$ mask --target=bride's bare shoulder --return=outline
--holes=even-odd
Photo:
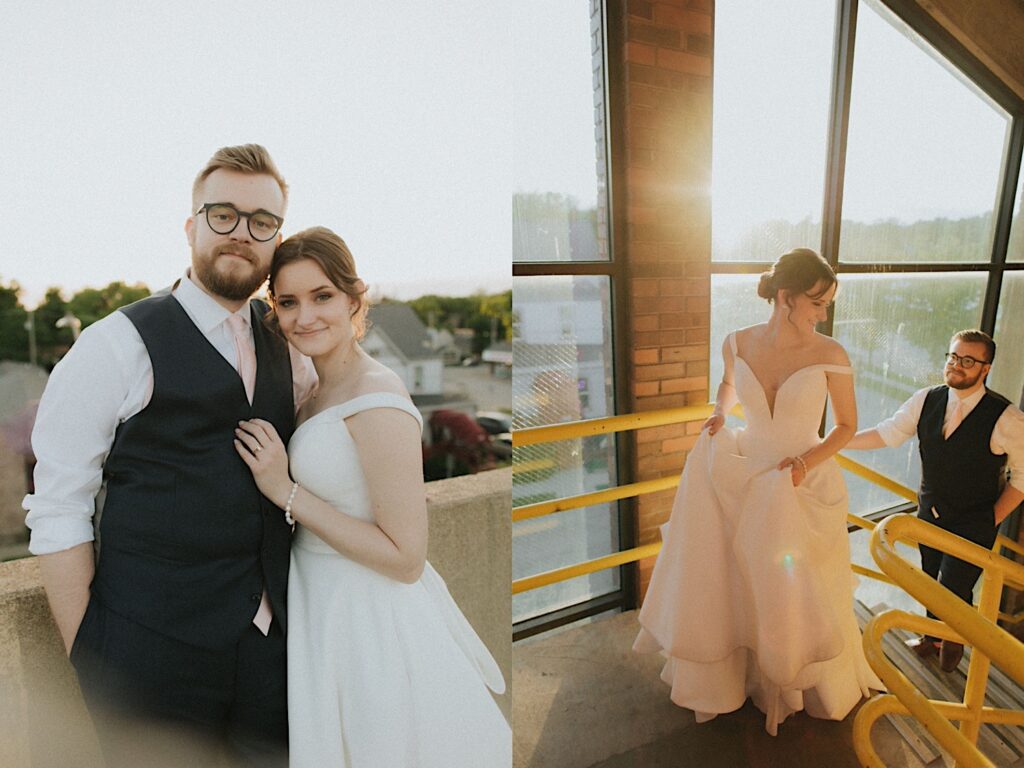
[[[370,394],[379,392],[395,394],[405,398],[411,400],[407,390],[401,378],[390,369],[377,361],[373,360],[361,374],[356,387],[356,395]]]
[[[817,351],[822,363],[843,366],[850,366],[850,360],[848,355],[842,344],[832,337],[817,334]]]
[[[743,350],[750,345],[757,345],[762,339],[767,326],[766,322],[757,324],[738,329],[733,332],[737,345],[739,351],[742,357]]]

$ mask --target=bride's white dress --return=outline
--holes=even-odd
[[[291,767],[296,768],[465,768],[511,766],[511,730],[487,688],[501,694],[505,683],[495,661],[460,611],[437,572],[428,563],[420,580],[412,584],[398,582],[344,557],[303,526],[298,526],[292,548],[288,600],[288,694]],[[302,486],[347,514],[372,521],[371,507],[354,442],[345,425],[345,417],[370,408],[397,408],[422,421],[410,401],[391,393],[373,393],[324,410],[297,427],[288,447],[292,475]]]
[[[670,685],[672,702],[695,711],[699,722],[740,708],[749,696],[766,715],[766,730],[774,736],[778,725],[790,714],[801,709],[816,717],[841,720],[871,688],[884,688],[866,662],[853,609],[855,579],[850,568],[846,489],[839,467],[833,459],[813,469],[799,487],[793,487],[789,469],[775,469],[784,457],[800,455],[819,442],[818,429],[827,394],[827,372],[852,374],[850,367],[821,364],[798,369],[780,386],[772,413],[761,385],[745,361],[737,355],[734,334],[728,339],[735,359],[735,386],[747,420],[746,429],[723,428],[712,437],[705,430],[689,454],[668,524],[662,528],[663,543],[639,617],[642,628],[633,647],[640,652],[662,651],[668,658],[661,678]]]

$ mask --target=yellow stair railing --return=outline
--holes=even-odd
[[[1024,556],[1024,547],[1000,534],[990,551],[908,515],[893,515],[878,524],[849,513],[848,524],[872,530],[871,551],[882,572],[850,564],[855,573],[901,587],[947,623],[896,610],[888,610],[873,618],[865,628],[864,639],[866,658],[891,691],[872,698],[860,709],[854,723],[854,744],[860,762],[868,768],[885,768],[871,744],[870,733],[875,720],[886,714],[910,715],[916,718],[963,767],[994,766],[975,746],[981,723],[1024,725],[1024,712],[983,706],[990,666],[993,660],[1018,683],[1024,685],[1024,645],[994,623],[996,618],[1012,624],[1024,621],[1024,610],[1010,616],[997,610],[1004,585],[1024,590],[1024,566],[998,554],[1003,548]],[[973,647],[963,703],[930,701],[883,655],[881,637],[895,627],[968,644]],[[706,419],[714,405],[709,404],[588,420],[513,431],[513,447],[520,447]],[[895,542],[922,543],[982,566],[984,579],[978,609],[963,602],[895,552]],[[680,480],[679,474],[513,508],[514,522],[674,488]],[[512,593],[520,593],[657,555],[662,542],[655,542],[513,581]],[[840,467],[910,501],[917,501],[916,492],[842,455],[835,456]],[[514,474],[538,469],[536,460],[520,469],[513,465]],[[959,732],[949,721],[960,721]]]
[[[871,535],[871,552],[877,564],[896,583],[943,621],[937,621],[892,608],[873,617],[865,628],[863,642],[868,662],[890,690],[874,697],[861,708],[854,721],[854,746],[861,764],[867,768],[885,768],[871,743],[870,732],[875,721],[884,714],[910,715],[917,719],[963,768],[994,768],[994,764],[975,747],[982,723],[1024,725],[1024,711],[983,706],[992,661],[1019,684],[1024,685],[1024,645],[995,623],[1004,585],[1024,590],[1024,566],[910,515],[900,514],[884,519]],[[885,655],[882,649],[882,635],[896,627],[972,646],[963,703],[928,700]],[[977,610],[964,602],[897,553],[895,543],[924,544],[983,568],[982,590]],[[961,723],[958,731],[952,724],[953,719]]]
[[[656,410],[516,430],[512,433],[513,447],[518,448],[567,440],[704,420],[711,414],[714,406],[709,404]],[[576,495],[513,507],[512,520],[516,522],[674,488],[678,485],[681,475],[676,474]],[[633,562],[656,556],[662,547],[658,541],[512,581],[512,593],[517,594]],[[918,500],[915,491],[843,455],[837,455],[836,460],[843,469],[912,502]],[[513,463],[513,475],[521,475],[542,468],[554,468],[554,461],[535,460]],[[892,579],[883,573],[851,563],[851,570],[859,575],[892,584]],[[997,553],[1003,546],[1024,556],[1024,548],[1001,534],[993,547]],[[876,526],[872,522],[851,513],[846,516],[850,525],[869,530]],[[1015,615],[999,614],[1000,619],[1013,623],[1024,621],[1024,609]],[[742,417],[742,409],[737,405],[732,412]]]

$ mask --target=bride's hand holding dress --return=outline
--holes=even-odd
[[[764,351],[768,344],[757,338],[763,326],[730,334],[723,347],[724,373],[714,413],[687,460],[669,524],[663,528],[663,544],[640,615],[642,629],[633,648],[642,652],[661,650],[669,658],[661,677],[672,686],[672,701],[697,712],[698,721],[739,708],[748,696],[766,713],[766,728],[771,734],[791,712],[804,708],[815,716],[841,719],[878,681],[865,662],[852,606],[852,587],[845,520],[848,501],[840,471],[832,457],[855,431],[856,415],[852,371],[841,345],[821,336],[790,357]],[[725,428],[722,416],[741,401],[747,422],[744,429]],[[831,401],[835,425],[823,440],[816,434],[827,397]]]

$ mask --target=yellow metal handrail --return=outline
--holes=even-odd
[[[512,447],[522,447],[571,439],[694,421],[708,418],[713,410],[713,403],[697,406],[689,406],[618,415],[551,425],[512,430]]]
[[[893,609],[881,613],[869,620],[864,633],[864,650],[870,664],[891,692],[874,697],[859,710],[854,722],[854,746],[861,764],[869,768],[885,768],[871,743],[870,732],[875,721],[886,713],[913,715],[957,761],[957,765],[969,768],[994,768],[994,764],[975,747],[981,723],[1024,725],[1024,712],[982,706],[992,660],[1019,684],[1024,684],[1024,645],[995,623],[1003,584],[1024,590],[1024,566],[908,514],[889,516],[877,526],[871,537],[871,552],[876,562],[896,583],[940,618],[941,622]],[[882,649],[882,635],[896,627],[973,646],[962,704],[928,700],[885,655]],[[982,591],[977,611],[899,555],[895,543],[924,544],[983,568]],[[959,732],[949,721],[959,720]]]
[[[513,445],[519,447],[542,444],[706,419],[713,412],[713,403],[698,406],[690,406],[599,418],[513,431]],[[586,493],[514,507],[511,519],[516,522],[674,488],[679,484],[680,475],[676,474]],[[600,558],[545,572],[513,581],[512,592],[516,594],[610,568],[656,556],[660,550],[660,541],[614,553]],[[840,467],[889,491],[895,495],[913,502],[918,499],[915,491],[841,454],[835,456]],[[554,467],[555,463],[549,460],[534,460],[513,465],[514,474]],[[851,570],[859,575],[892,584],[892,579],[884,574],[852,563]],[[1000,534],[993,548],[997,553],[1003,546],[1024,556],[1024,548]],[[847,519],[850,525],[871,530],[875,524],[849,512]],[[1012,615],[1000,613],[1000,619],[1013,623],[1024,621],[1024,610]],[[731,413],[742,417],[742,409],[737,405]]]
[[[714,405],[710,403],[700,406],[690,406],[614,416],[518,430],[513,431],[513,447],[522,447],[706,419],[712,412]],[[674,488],[679,484],[680,474],[627,484],[597,491],[519,506],[512,510],[512,521],[516,522]],[[654,556],[660,551],[661,543],[656,542],[614,553],[601,558],[556,569],[512,581],[512,593],[516,594]],[[840,466],[905,498],[917,500],[914,491],[846,457],[837,456]],[[555,467],[552,460],[531,460],[513,466],[514,474]],[[861,575],[891,584],[891,579],[881,573],[851,563],[851,570]],[[870,530],[875,524],[848,513],[848,523]],[[742,409],[737,405],[732,412],[742,417]]]
[[[516,594],[574,578],[610,568],[619,566],[657,555],[661,547],[661,541],[635,548],[621,551],[592,560],[561,568],[513,581],[512,586],[512,593]]]

